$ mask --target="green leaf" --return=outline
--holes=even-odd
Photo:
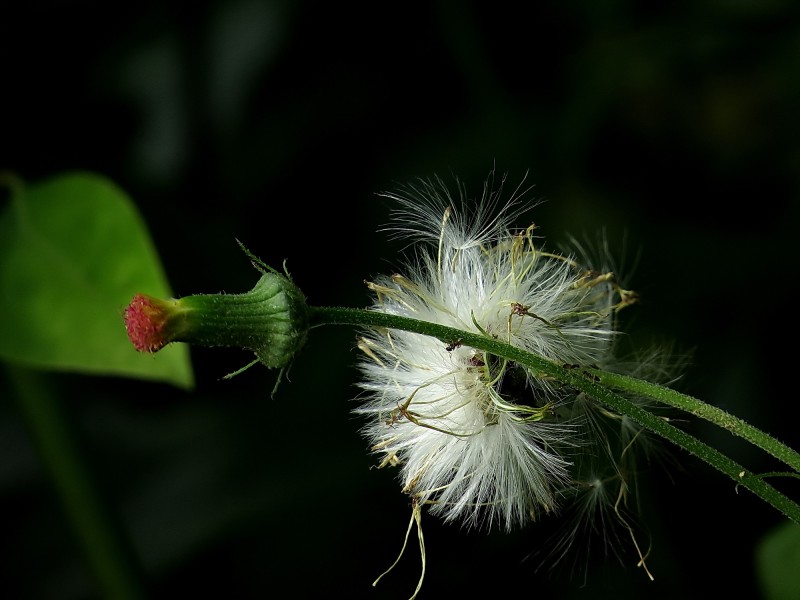
[[[84,172],[68,172],[28,186],[8,173],[0,173],[0,188],[11,187],[11,197],[0,213],[0,359],[36,368],[104,375],[114,375],[162,381],[187,389],[193,387],[194,379],[187,346],[175,344],[154,355],[138,353],[127,338],[122,315],[124,309],[137,291],[164,298],[172,296],[166,277],[141,215],[127,195],[112,182],[100,175]]]
[[[787,521],[764,537],[756,548],[756,566],[762,592],[765,600],[797,600],[800,596],[800,549],[800,524],[791,521]]]

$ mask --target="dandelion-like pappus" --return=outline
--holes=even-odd
[[[593,504],[605,511],[627,492],[633,453],[629,445],[641,432],[631,424],[575,390],[525,366],[463,344],[458,338],[446,344],[434,337],[393,329],[371,328],[360,339],[363,396],[355,412],[367,419],[363,431],[382,466],[399,466],[403,492],[411,496],[414,507],[468,527],[498,527],[508,530],[559,510],[569,500],[582,499],[581,519],[590,519],[588,507]],[[389,232],[409,238],[413,251],[398,274],[376,277],[367,284],[375,299],[371,310],[427,321],[499,340],[569,368],[596,366],[613,369],[618,310],[636,301],[636,294],[623,288],[607,256],[598,264],[586,264],[586,252],[562,253],[547,251],[533,224],[518,230],[512,226],[525,210],[527,189],[518,186],[508,199],[502,199],[504,181],[488,180],[480,197],[471,202],[462,183],[452,192],[439,177],[402,187],[384,195],[398,204]],[[609,482],[618,491],[609,496]]]

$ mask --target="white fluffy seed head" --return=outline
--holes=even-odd
[[[363,431],[383,466],[400,466],[403,490],[432,513],[467,526],[499,526],[507,530],[555,510],[574,482],[575,461],[589,442],[583,416],[575,410],[574,395],[522,367],[470,347],[404,331],[368,329],[360,340],[363,397],[357,413],[368,418]],[[415,318],[492,337],[564,365],[607,365],[615,337],[615,312],[635,297],[620,287],[612,273],[593,270],[573,257],[548,252],[534,235],[534,225],[515,230],[512,225],[526,209],[522,185],[506,201],[500,200],[504,177],[497,188],[490,179],[479,198],[472,201],[458,181],[453,194],[441,179],[433,178],[385,195],[399,204],[389,231],[413,241],[414,252],[398,274],[377,276],[368,286],[374,294],[373,310]]]

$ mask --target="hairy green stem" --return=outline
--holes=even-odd
[[[587,369],[604,385],[614,389],[653,399],[713,423],[744,439],[780,460],[792,468],[795,472],[800,473],[800,453],[787,446],[775,438],[744,421],[719,408],[708,404],[698,399],[663,386],[620,374],[592,369]]]
[[[645,428],[663,437],[709,464],[732,479],[739,485],[751,491],[795,522],[800,523],[800,505],[787,497],[760,477],[710,446],[628,400],[614,391],[611,381],[603,381],[604,372],[579,368],[569,369],[526,351],[490,337],[420,320],[368,310],[339,307],[309,307],[311,327],[332,324],[388,328],[408,331],[434,337],[446,344],[460,343],[524,365],[543,376],[552,377],[581,391],[618,412],[627,416]],[[740,433],[737,422],[731,421],[728,428],[745,437],[753,432]],[[647,396],[653,398],[651,389]]]

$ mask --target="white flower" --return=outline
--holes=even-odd
[[[520,366],[453,341],[450,345],[428,336],[396,330],[368,330],[360,341],[363,402],[356,412],[369,418],[363,430],[382,466],[400,466],[403,491],[431,513],[468,526],[499,526],[507,530],[558,508],[566,490],[573,489],[574,455],[587,444],[584,411],[576,411],[575,393]],[[368,284],[375,295],[373,310],[405,316],[491,336],[564,365],[608,365],[615,335],[615,311],[633,298],[617,284],[614,275],[591,270],[572,257],[548,252],[534,235],[535,225],[517,231],[511,227],[525,210],[525,191],[519,186],[507,200],[502,199],[504,178],[496,184],[490,177],[479,199],[470,199],[459,182],[453,195],[442,180],[435,177],[384,195],[398,204],[391,232],[409,238],[413,252],[400,274],[378,277]]]

